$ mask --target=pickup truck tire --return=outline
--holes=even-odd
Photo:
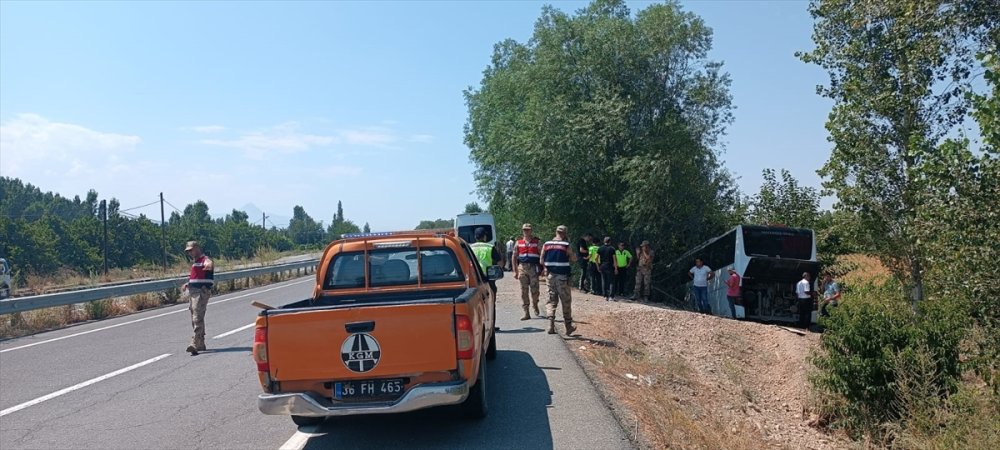
[[[486,417],[488,413],[487,390],[487,381],[485,361],[486,357],[481,357],[479,371],[476,382],[468,397],[460,406],[462,416],[471,419],[480,419]]]
[[[492,331],[490,340],[488,344],[487,349],[485,356],[487,360],[495,360],[497,356],[497,349],[496,338],[497,334],[496,321],[496,310],[495,297],[494,300],[492,322],[490,325]]]
[[[291,417],[293,422],[298,426],[313,426],[322,424],[326,418],[324,417],[316,417],[304,416],[292,415]]]
[[[486,352],[485,356],[487,360],[495,360],[497,356],[497,352],[496,333],[495,328],[489,342]]]

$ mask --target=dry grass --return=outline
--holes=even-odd
[[[69,305],[35,310],[5,315],[0,315],[0,339],[8,339],[60,328],[76,323],[102,319],[130,314],[144,310],[177,303],[182,298],[179,289],[172,289],[165,292],[148,293],[113,299],[103,300],[76,305]],[[290,279],[295,276],[273,274],[253,278],[221,282],[216,287],[213,295],[217,295],[265,285]]]
[[[890,272],[876,257],[862,254],[852,254],[838,257],[838,266],[847,266],[848,270],[846,274],[841,277],[842,282],[849,285],[857,285],[865,283],[881,284],[893,277]]]
[[[765,437],[747,421],[726,422],[702,405],[682,400],[677,391],[697,392],[705,388],[684,359],[676,355],[653,355],[648,353],[645,344],[625,326],[618,329],[625,330],[612,345],[597,345],[582,353],[598,370],[600,376],[611,393],[631,409],[634,424],[633,439],[641,434],[653,448],[752,450],[762,448]],[[741,384],[742,394],[752,399],[752,388]]]
[[[99,273],[82,274],[69,269],[63,268],[43,276],[35,274],[29,274],[25,276],[24,285],[14,289],[14,295],[35,295],[76,288],[96,286],[103,283],[124,282],[136,280],[159,279],[186,275],[190,267],[188,262],[179,262],[164,270],[159,266],[144,266],[127,269],[111,268],[106,276]],[[228,271],[243,267],[253,267],[273,264],[281,258],[289,256],[300,256],[302,252],[279,252],[269,249],[260,249],[254,258],[246,259],[237,259],[213,258],[216,264],[217,271]]]
[[[165,301],[165,296],[161,293],[146,293],[130,296],[126,300],[127,306],[129,312],[136,312],[161,306],[166,303]]]

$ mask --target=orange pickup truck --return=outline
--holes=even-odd
[[[316,284],[311,298],[262,311],[257,318],[252,352],[264,393],[258,397],[258,407],[264,414],[289,415],[298,426],[318,424],[327,417],[361,414],[399,413],[437,406],[458,404],[463,415],[480,419],[487,414],[485,360],[496,358],[495,297],[487,281],[504,277],[500,266],[491,267],[484,273],[467,242],[446,234],[410,232],[376,236],[360,236],[332,242],[326,249],[317,270]]]

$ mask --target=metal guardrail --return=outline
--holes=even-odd
[[[0,301],[0,314],[6,314],[50,307],[89,302],[111,298],[166,290],[179,287],[187,281],[187,276],[174,278],[71,291],[15,298]],[[314,268],[318,265],[318,259],[219,273],[213,277],[216,282],[232,280],[295,270]]]

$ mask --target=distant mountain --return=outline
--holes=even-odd
[[[292,217],[268,212],[267,215],[267,228],[276,227],[283,229],[287,227]],[[263,211],[252,203],[249,203],[238,209],[248,214],[250,223],[259,225],[262,218]]]

